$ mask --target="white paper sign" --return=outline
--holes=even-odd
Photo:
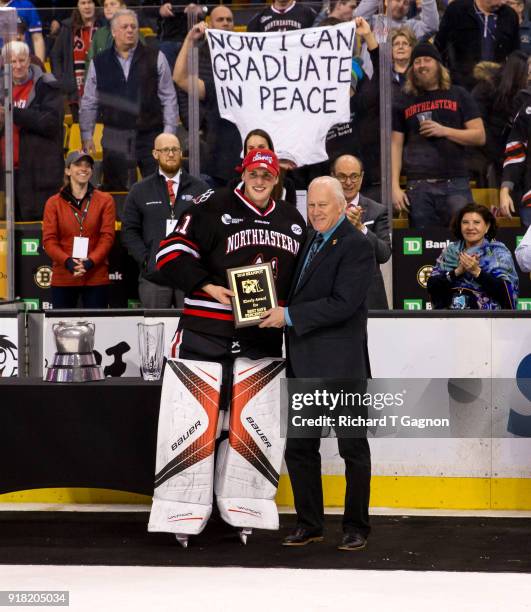
[[[84,237],[76,236],[74,238],[72,256],[74,258],[87,259],[88,255],[89,237]]]
[[[250,130],[262,127],[271,135],[276,151],[291,153],[299,166],[328,160],[325,145],[326,134],[334,124],[348,122],[350,118],[350,93],[352,54],[355,37],[355,26],[353,21],[335,26],[274,33],[239,33],[216,30],[206,30],[211,57],[219,110],[222,117],[236,124],[243,140]]]

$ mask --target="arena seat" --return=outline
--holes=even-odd
[[[82,143],[79,123],[73,123],[69,131],[68,153],[69,152],[82,149]],[[97,161],[102,161],[102,144],[101,144],[103,128],[103,124],[97,123],[95,127],[94,136],[94,143],[96,148],[95,159]]]
[[[151,27],[140,27],[139,30],[140,35],[144,36],[144,38],[156,37],[156,34]]]
[[[476,188],[472,187],[471,192],[472,190],[473,200],[477,203],[483,205],[489,208],[496,207],[499,205],[499,193],[498,189],[494,188]]]
[[[70,136],[70,128],[66,121],[63,124],[63,153],[66,154],[68,150],[69,146]]]

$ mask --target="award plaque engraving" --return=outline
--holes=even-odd
[[[272,268],[270,262],[228,269],[227,273],[230,290],[234,292],[235,296],[232,300],[233,311],[236,328],[254,325],[258,325],[261,321],[260,316],[268,310],[278,306]]]

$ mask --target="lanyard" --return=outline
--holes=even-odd
[[[79,225],[79,235],[82,236],[83,234],[83,225],[87,216],[91,200],[90,195],[84,210],[80,216],[77,211],[71,206],[71,209]]]

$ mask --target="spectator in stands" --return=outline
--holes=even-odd
[[[185,92],[189,93],[188,57],[189,51],[195,44],[199,44],[199,71],[197,84],[200,103],[200,109],[203,113],[202,131],[204,132],[204,140],[201,157],[201,172],[208,176],[208,183],[215,188],[226,185],[234,176],[234,168],[239,164],[242,147],[241,137],[235,125],[231,122],[220,117],[208,46],[205,39],[206,24],[202,22],[195,25],[188,33],[176,61],[173,73],[173,78],[178,87]],[[210,16],[210,27],[227,31],[232,31],[234,27],[232,12],[226,6],[218,5],[212,9]]]
[[[333,160],[345,154],[354,155],[361,157],[366,170],[365,181],[365,188],[370,189],[374,198],[379,198],[380,187],[379,80],[379,48],[378,43],[367,21],[360,17],[355,17],[357,35],[368,51],[374,70],[372,78],[368,77],[363,68],[363,61],[357,57],[353,58],[351,71],[350,104],[350,122],[335,125],[328,132],[326,138],[326,148],[329,159]],[[331,19],[327,19],[321,25],[326,25]],[[327,167],[323,172],[329,171]]]
[[[322,26],[324,20],[333,19],[337,20],[337,23],[349,21],[353,19],[354,15],[353,15],[356,4],[356,0],[331,0],[326,8],[322,9],[316,18],[313,25],[316,26]]]
[[[96,14],[96,8],[94,0],[78,0],[77,7],[73,11],[71,17],[63,21],[58,35],[50,55],[52,71],[62,86],[63,91],[66,95],[74,121],[77,122],[79,118],[79,102],[83,95],[85,78],[85,61],[94,35],[101,24]]]
[[[110,27],[110,22],[115,13],[126,8],[126,4],[124,0],[104,0],[103,7],[103,11],[105,20],[105,24],[100,26],[93,36],[91,44],[86,57],[85,66],[85,71],[87,71],[93,58],[101,52],[111,47],[114,41]],[[144,37],[140,36],[142,42]]]
[[[56,190],[62,179],[64,166],[63,157],[63,101],[59,85],[53,75],[45,73],[37,66],[30,63],[30,51],[27,43],[15,41],[5,45],[2,50],[3,59],[12,63],[13,94],[13,144],[16,220],[21,221],[37,221],[42,219],[44,203]],[[0,109],[0,123],[3,140],[4,122],[4,110],[3,105]],[[3,157],[4,144],[1,148]]]
[[[447,8],[442,18],[439,30],[435,38],[435,44],[442,55],[445,64],[449,69],[453,83],[471,90],[475,83],[473,75],[474,66],[481,61],[494,61],[503,64],[511,52],[519,48],[518,18],[514,11],[501,0],[454,0]]]
[[[301,3],[297,3],[296,0],[273,0],[272,4],[256,15],[252,18],[247,27],[247,32],[273,32],[297,30],[312,27],[317,16],[316,11],[309,6]]]
[[[519,212],[521,223],[526,227],[531,226],[531,158],[529,154],[529,142],[531,142],[531,104],[529,101],[520,108],[508,137],[505,150],[505,156],[502,175],[502,182],[500,192],[500,211],[503,216],[511,217],[515,212],[515,208],[512,196],[516,193],[522,193]]]
[[[52,260],[52,302],[54,308],[76,308],[80,298],[83,308],[106,308],[108,304],[108,287],[109,283],[108,256],[114,242],[115,228],[115,205],[111,196],[94,188],[90,183],[94,162],[93,157],[82,151],[73,151],[67,156],[65,164],[65,179],[63,188],[46,202],[43,221],[43,245],[46,252]]]
[[[476,103],[467,91],[452,84],[447,70],[441,63],[440,53],[429,43],[419,43],[413,51],[404,90],[406,95],[394,109],[392,139],[392,181],[393,203],[397,210],[407,210],[410,205],[410,219],[412,226],[420,229],[436,226],[447,227],[454,214],[472,199],[464,156],[464,148],[468,146],[479,146],[485,144],[485,130]],[[407,192],[400,189],[400,177],[403,166],[407,179]]]
[[[524,236],[515,251],[515,256],[518,263],[522,272],[531,272],[531,224],[527,229],[527,230]]]
[[[25,22],[27,26],[26,38],[24,42],[28,45],[42,62],[46,60],[46,55],[44,39],[42,32],[42,23],[38,12],[32,2],[28,0],[0,0],[0,7],[9,7],[17,10],[17,16]]]
[[[208,7],[198,4],[192,3],[185,6],[175,6],[168,2],[164,2],[160,7],[159,11],[158,28],[158,38],[160,42],[159,48],[165,55],[172,70],[173,70],[178,53],[187,34],[189,29],[189,19],[191,14],[195,14],[196,21],[203,21],[208,11]],[[223,13],[223,20],[233,21],[232,14],[229,10]]]
[[[474,74],[478,83],[471,93],[478,105],[485,126],[486,136],[486,144],[474,154],[475,165],[479,166],[480,176],[486,174],[487,170],[493,173],[492,181],[497,188],[501,182],[504,149],[515,116],[519,109],[520,96],[518,94],[527,87],[528,69],[528,59],[525,53],[516,50],[509,57],[504,66],[484,62],[480,62],[475,69]]]
[[[514,10],[518,16],[519,26],[519,30],[520,50],[528,55],[531,55],[531,23],[526,14],[525,0],[506,0],[506,4]]]
[[[26,42],[27,27],[27,23],[22,19],[18,15],[17,20],[17,26],[16,41]],[[38,66],[44,72],[46,72],[46,68],[44,63],[42,62],[40,58],[30,51],[30,63]]]
[[[174,134],[162,134],[157,136],[154,144],[153,155],[158,165],[157,171],[134,185],[129,192],[126,199],[122,222],[122,240],[129,253],[139,265],[139,296],[143,308],[169,308],[173,305],[182,309],[184,296],[180,290],[168,285],[161,273],[156,268],[155,257],[161,243],[167,235],[173,231],[182,213],[191,206],[193,198],[207,191],[208,187],[204,182],[189,175],[181,166],[182,154],[180,142]]]
[[[331,164],[331,175],[339,180],[347,203],[346,216],[353,226],[363,233],[371,243],[374,250],[377,264],[387,263],[391,256],[391,249],[390,228],[387,208],[382,204],[363,196],[360,192],[364,177],[363,166],[359,159],[351,155],[342,155]],[[380,266],[377,265],[374,274],[367,298],[367,308],[372,309],[388,309],[388,304]]]
[[[278,182],[273,189],[271,196],[275,201],[283,200],[291,204],[296,205],[296,190],[293,182],[286,174],[287,170],[291,169],[291,164],[286,160],[279,159],[279,169]],[[257,149],[268,149],[275,152],[274,144],[270,135],[265,131],[261,129],[254,129],[249,132],[244,140],[243,149],[243,158],[252,150]],[[229,186],[235,189],[241,182],[241,167],[234,168],[238,174],[231,182]]]
[[[406,74],[409,67],[412,52],[417,43],[417,39],[412,31],[407,26],[391,30],[391,39],[392,53],[393,71],[392,75],[394,88],[393,91],[393,97],[396,97],[406,81]]]
[[[456,241],[450,243],[442,252],[428,280],[428,291],[434,308],[495,310],[504,309],[515,309],[518,292],[518,278],[511,253],[505,245],[494,240],[496,233],[496,221],[492,213],[486,207],[470,202],[458,212],[452,223],[452,230]]]
[[[335,18],[342,22],[351,21],[354,17],[354,10],[356,7],[356,0],[332,0],[329,4],[329,17]]]
[[[410,0],[391,0],[391,28],[401,28],[406,27],[410,29],[419,40],[426,40],[435,34],[439,27],[439,14],[437,8],[436,0],[423,0],[420,18],[408,18],[408,14],[410,6]],[[379,13],[379,8],[380,4],[379,0],[361,0],[355,11],[355,16],[362,17],[369,21],[374,30],[374,23],[373,16]]]
[[[80,125],[84,149],[92,153],[95,149],[93,138],[94,127],[99,114],[104,125],[102,141],[104,182],[106,190],[125,191],[136,181],[136,168],[137,162],[143,177],[155,172],[157,165],[152,153],[154,139],[160,132],[175,133],[177,122],[177,106],[175,92],[168,64],[163,54],[139,43],[138,21],[135,12],[126,9],[116,12],[111,21],[111,29],[115,45],[96,56],[90,65],[81,105]]]

